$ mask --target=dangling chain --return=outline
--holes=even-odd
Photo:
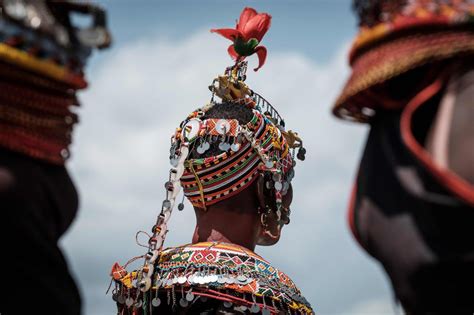
[[[166,198],[163,202],[161,211],[157,218],[156,224],[152,227],[152,235],[149,239],[148,253],[145,256],[145,261],[142,270],[142,280],[138,283],[138,287],[142,292],[146,292],[151,288],[152,282],[151,280],[154,270],[153,266],[161,251],[162,250],[167,231],[167,224],[171,216],[175,203],[175,201],[181,189],[180,179],[184,172],[184,162],[188,156],[189,151],[188,144],[185,143],[180,146],[179,152],[179,159],[176,167],[170,169],[169,176],[169,181],[165,183],[166,194]]]

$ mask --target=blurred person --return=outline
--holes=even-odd
[[[360,31],[349,54],[352,74],[332,110],[338,118],[370,124],[370,130],[360,164],[349,207],[349,221],[353,234],[364,249],[381,263],[390,278],[395,295],[408,314],[474,314],[473,284],[474,280],[474,64],[474,2],[470,0],[437,1],[433,0],[354,0],[354,7],[359,19]]]
[[[18,0],[2,0],[0,4],[0,214],[0,244],[2,251],[1,267],[3,288],[0,297],[0,314],[26,314],[46,312],[50,314],[80,314],[81,308],[80,294],[69,272],[67,264],[57,242],[74,219],[78,205],[78,196],[64,163],[68,160],[72,129],[78,118],[72,107],[79,106],[75,91],[86,87],[83,68],[93,48],[103,48],[109,45],[110,37],[105,25],[105,11],[93,5],[66,1]],[[79,14],[91,19],[90,27],[79,27],[74,24],[73,14]]]

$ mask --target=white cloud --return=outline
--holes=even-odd
[[[351,310],[347,312],[347,314],[360,315],[390,315],[395,314],[397,308],[393,302],[391,303],[386,300],[375,299],[373,300],[365,301],[361,303],[356,304]]]
[[[164,194],[163,186],[169,167],[168,160],[169,138],[177,124],[192,110],[205,104],[211,97],[207,87],[215,76],[223,71],[230,61],[226,54],[227,42],[216,38],[207,31],[201,31],[184,40],[177,41],[161,38],[147,38],[115,50],[93,73],[90,89],[82,95],[81,123],[76,132],[71,169],[81,194],[81,209],[78,219],[63,243],[83,291],[86,304],[86,314],[104,314],[113,310],[113,302],[103,294],[108,284],[108,268],[117,260],[123,263],[127,258],[144,253],[134,242],[134,233],[140,229],[149,230],[153,224]],[[387,286],[376,266],[369,262],[352,240],[345,223],[346,202],[364,138],[365,128],[336,121],[330,115],[330,106],[347,74],[345,58],[346,47],[341,47],[329,64],[319,65],[303,55],[293,52],[270,52],[267,64],[257,73],[248,73],[248,84],[276,106],[285,118],[288,127],[296,130],[303,136],[308,152],[306,161],[299,163],[295,180],[295,201],[293,207],[292,224],[286,227],[281,242],[273,247],[256,250],[291,276],[318,310],[326,314],[340,314],[358,302],[376,299],[387,299]],[[194,226],[194,215],[189,204],[184,210],[173,215],[166,245],[178,245],[190,241]]]

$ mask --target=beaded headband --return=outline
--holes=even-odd
[[[179,167],[180,147],[185,146],[189,149],[189,153],[194,151],[199,155],[203,154],[214,144],[222,153],[218,155],[204,158],[185,158],[183,175],[180,179],[185,195],[194,206],[204,209],[208,206],[233,196],[248,187],[256,178],[259,171],[271,173],[271,178],[266,184],[268,189],[273,188],[277,207],[281,206],[282,196],[286,194],[294,174],[293,168],[295,164],[294,157],[296,147],[300,148],[299,157],[304,160],[305,150],[302,146],[301,138],[288,144],[289,134],[285,130],[283,121],[276,110],[260,96],[248,88],[241,79],[245,77],[247,62],[239,62],[233,67],[227,69],[225,75],[216,79],[210,89],[225,102],[238,106],[244,106],[252,110],[253,117],[247,124],[241,124],[235,119],[204,118],[207,112],[216,105],[213,97],[210,104],[193,112],[181,124],[172,138],[172,143],[170,160],[173,167]],[[241,98],[235,99],[227,90],[230,85],[235,90],[233,94]],[[290,132],[293,137],[297,134]]]
[[[103,9],[93,3],[81,3],[74,1],[15,0],[0,1],[0,59],[6,62],[53,80],[69,85],[75,89],[85,88],[87,84],[82,71],[91,52],[95,48],[107,48],[111,43],[111,36],[106,25],[106,14]],[[79,14],[91,17],[92,25],[87,27],[81,27],[73,23],[72,14]]]

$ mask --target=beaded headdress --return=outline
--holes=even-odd
[[[105,48],[110,44],[111,38],[106,26],[106,12],[95,4],[66,1],[24,0],[2,0],[0,4],[0,85],[2,92],[0,98],[0,146],[53,164],[63,164],[69,156],[69,148],[73,126],[78,120],[77,114],[70,109],[78,103],[74,92],[87,86],[83,71],[88,58],[94,48]],[[81,27],[73,24],[73,18],[75,14],[90,16],[92,21],[91,26]]]
[[[273,175],[268,177],[267,188],[274,188],[277,208],[281,203],[282,195],[286,194],[294,174],[295,154],[295,148],[299,148],[299,158],[304,159],[304,151],[301,140],[295,133],[285,131],[285,123],[273,106],[262,97],[246,86],[244,82],[246,66],[246,62],[242,61],[227,69],[224,75],[216,78],[210,88],[214,94],[210,103],[206,106],[193,112],[181,124],[172,139],[171,157],[171,163],[178,168],[178,163],[181,152],[180,148],[184,146],[190,152],[195,151],[198,156],[206,153],[213,145],[219,149],[220,154],[214,156],[199,158],[187,158],[184,162],[184,172],[180,179],[185,195],[193,205],[204,209],[208,206],[235,195],[247,187],[256,179],[259,172],[267,172]],[[222,101],[237,106],[243,106],[251,110],[253,117],[247,124],[241,124],[235,119],[203,118],[206,114],[216,103],[214,96],[218,96]]]
[[[182,186],[185,195],[195,207],[205,209],[209,206],[232,196],[247,188],[257,177],[260,172],[264,175],[266,188],[271,191],[275,201],[269,211],[275,211],[278,219],[283,223],[288,223],[289,213],[282,217],[282,211],[290,212],[282,204],[282,198],[287,192],[294,174],[295,157],[304,161],[306,152],[301,139],[296,132],[285,130],[285,122],[276,109],[260,95],[249,88],[245,83],[247,67],[246,57],[263,50],[263,46],[256,47],[264,34],[257,34],[251,27],[244,30],[259,39],[256,43],[250,38],[230,37],[235,40],[234,46],[240,51],[239,45],[250,45],[254,51],[245,55],[237,55],[234,65],[227,68],[223,74],[214,79],[209,88],[212,94],[209,104],[192,112],[179,126],[171,137],[170,160],[172,167],[169,172],[169,177],[165,185],[166,197],[162,204],[162,209],[152,230],[153,234],[149,240],[149,251],[145,256],[145,263],[142,269],[138,287],[143,293],[150,289],[153,270],[152,266],[157,260],[162,249],[167,230],[167,225]],[[252,112],[252,120],[243,124],[236,119],[226,119],[207,117],[206,113],[219,103],[226,103],[232,106],[245,107]],[[254,23],[254,27],[265,33],[268,29],[270,16],[266,14],[258,15],[253,9],[245,8],[238,23],[236,36],[241,36],[242,23],[249,22],[255,15],[258,23]],[[217,155],[202,157],[211,147],[220,151]],[[113,269],[113,274],[121,275],[125,270],[117,265]],[[259,54],[259,68],[263,65],[265,59]],[[234,48],[228,50],[231,56],[235,57]],[[181,210],[185,207],[181,201],[177,208]],[[211,30],[222,35],[223,30]]]
[[[270,23],[270,16],[245,7],[235,29],[212,30],[235,42],[229,48],[229,54],[234,57],[236,63],[215,79],[209,87],[212,93],[209,104],[192,112],[179,126],[171,137],[170,160],[172,166],[166,186],[166,197],[148,243],[148,252],[142,256],[133,258],[123,267],[116,263],[112,267],[111,273],[116,285],[112,295],[120,310],[132,310],[150,314],[166,303],[174,312],[178,306],[190,313],[199,313],[200,303],[207,303],[208,298],[221,302],[224,308],[244,313],[276,314],[280,313],[314,314],[311,306],[288,276],[248,249],[238,245],[218,242],[203,242],[165,249],[163,245],[167,231],[167,223],[175,205],[176,199],[182,186],[185,195],[195,207],[203,210],[244,190],[257,178],[263,179],[265,199],[265,209],[255,209],[261,220],[265,236],[277,239],[267,228],[266,217],[273,210],[272,217],[277,219],[279,228],[289,222],[289,209],[282,204],[282,198],[289,190],[291,181],[294,175],[295,156],[304,161],[306,151],[297,133],[285,130],[285,123],[274,107],[245,84],[247,66],[246,57],[256,53],[259,58],[259,68],[265,63],[266,49],[259,44]],[[142,267],[130,273],[125,270],[126,266],[137,258],[145,258]],[[184,206],[181,201],[177,208],[182,211]]]
[[[372,104],[366,100],[373,99],[373,91],[377,86],[411,70],[435,61],[445,60],[452,57],[470,55],[474,54],[474,0],[354,0],[354,7],[359,17],[360,30],[353,44],[349,57],[352,73],[346,85],[337,100],[333,109],[334,114],[341,118],[363,122],[368,121],[374,114],[377,109],[377,104]]]

